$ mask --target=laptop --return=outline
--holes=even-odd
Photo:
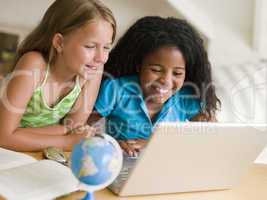
[[[200,122],[192,122],[188,123],[165,123],[158,125],[148,142],[147,146],[140,154],[137,158],[131,157],[124,155],[124,165],[119,176],[108,188],[119,196],[130,196],[172,193],[202,191],[228,189],[239,184],[241,177],[245,175],[254,161],[267,144],[267,124],[233,124]]]

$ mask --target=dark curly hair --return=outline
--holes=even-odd
[[[187,21],[171,17],[165,18],[154,16],[148,16],[140,19],[127,30],[110,53],[109,59],[105,65],[105,73],[117,78],[116,77],[138,74],[138,66],[140,66],[147,55],[163,47],[175,47],[181,51],[185,60],[186,66],[186,74],[185,83],[193,84],[197,87],[200,94],[200,98],[203,103],[202,110],[202,114],[205,114],[209,118],[215,115],[216,110],[218,110],[221,104],[215,92],[215,88],[212,82],[211,67],[203,41],[199,34]]]

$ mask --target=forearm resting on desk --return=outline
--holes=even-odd
[[[12,133],[5,133],[2,131],[0,131],[0,146],[6,148],[11,149],[17,151],[39,151],[45,148],[53,146],[56,147],[61,148],[65,150],[71,150],[72,146],[80,141],[80,140],[91,136],[93,131],[89,129],[77,130],[78,131],[73,130],[71,134],[60,135],[42,134],[37,134],[36,132],[32,132],[27,129],[22,128],[18,128]]]
[[[66,140],[66,136],[62,136],[54,135],[56,136],[49,135],[30,133],[32,132],[27,132],[24,130],[18,130],[11,134],[1,134],[0,132],[0,146],[6,148],[11,149],[17,151],[39,151],[50,146],[53,146],[61,148],[65,148],[67,142]]]
[[[66,135],[68,132],[69,131],[67,127],[63,125],[57,124],[58,125],[53,125],[45,127],[37,128],[19,128],[16,130],[20,131],[24,131],[30,133],[45,135],[54,135],[52,136],[59,135]]]

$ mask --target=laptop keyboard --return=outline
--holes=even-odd
[[[123,185],[128,178],[130,173],[134,166],[139,156],[135,157],[131,157],[126,154],[124,154],[123,157],[123,166],[120,172],[120,173],[113,183],[109,186],[109,190],[110,189],[115,193],[119,193],[120,190]]]

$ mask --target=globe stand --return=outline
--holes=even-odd
[[[87,192],[85,196],[82,200],[95,200],[93,192]]]

